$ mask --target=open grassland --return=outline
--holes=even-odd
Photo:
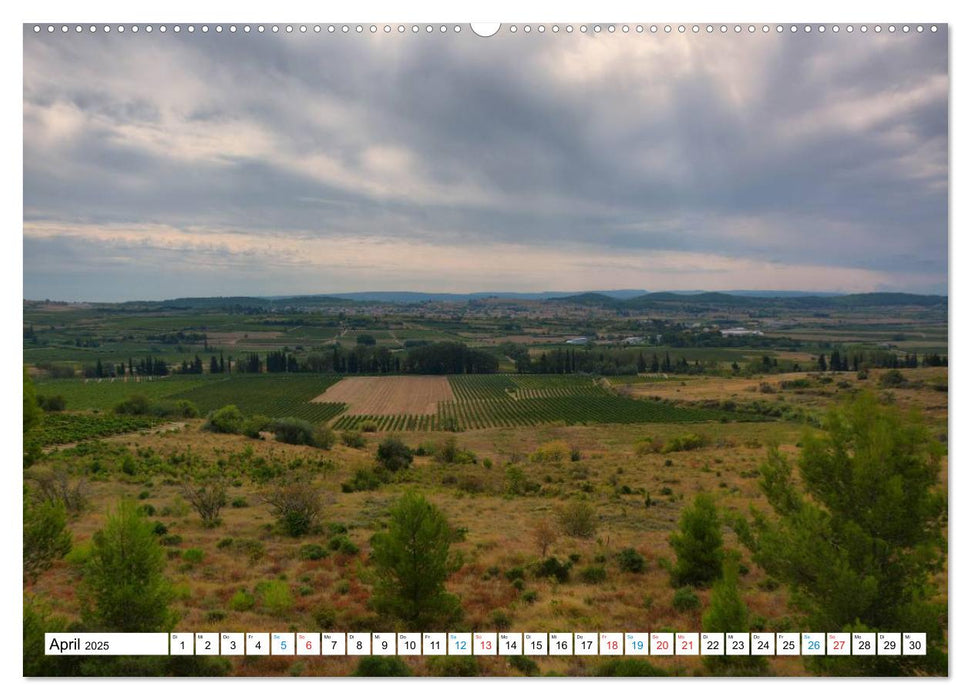
[[[393,502],[410,488],[420,491],[445,514],[456,536],[451,548],[459,566],[446,585],[461,601],[463,615],[452,631],[699,631],[712,589],[695,588],[696,605],[676,605],[669,567],[675,556],[668,540],[684,507],[699,493],[711,494],[725,517],[722,532],[727,547],[742,553],[741,595],[749,610],[751,630],[801,631],[786,589],[763,573],[727,525],[730,518],[768,509],[759,485],[759,468],[773,443],[792,459],[811,425],[783,421],[682,423],[670,418],[646,424],[492,426],[456,435],[431,430],[431,415],[425,424],[393,428],[418,455],[411,466],[366,489],[347,488],[358,472],[373,470],[377,445],[386,436],[364,433],[357,448],[338,443],[329,450],[202,431],[202,419],[188,420],[180,430],[116,436],[55,451],[24,472],[26,479],[56,469],[85,484],[86,507],[70,519],[74,551],[24,589],[69,622],[79,619],[79,591],[90,540],[121,497],[133,499],[156,526],[167,556],[166,576],[174,585],[178,629],[204,632],[390,630],[394,626],[370,607],[374,579],[370,538],[385,529]],[[281,532],[264,498],[279,480],[300,478],[322,494],[321,530],[295,539]],[[232,675],[347,675],[357,667],[357,658],[232,657]],[[228,502],[216,527],[206,528],[185,500],[180,481],[215,466],[228,482]],[[504,402],[515,406],[558,399],[515,399],[510,395],[529,388],[513,377],[495,377],[473,389],[463,377],[449,380],[467,394],[454,402],[472,405]],[[889,389],[890,401],[931,406],[947,394],[936,387],[942,370],[904,370],[908,387]],[[536,672],[582,676],[598,673],[604,657],[535,657]],[[561,527],[561,514],[579,499],[593,508],[593,532],[575,537]],[[668,673],[691,676],[710,673],[699,657],[650,657],[650,663]],[[473,659],[465,671],[479,675],[504,676],[523,673],[506,657]],[[765,675],[806,675],[811,672],[800,657],[771,657]],[[444,463],[435,457],[451,438],[473,462]],[[417,657],[404,660],[416,675],[445,675],[433,659]],[[569,569],[562,580],[540,573],[539,564],[552,556]],[[831,392],[805,395],[824,409],[841,397]],[[625,549],[644,558],[639,571],[623,565]],[[545,551],[536,534],[546,525],[555,531]],[[699,383],[694,399],[727,398],[723,393],[704,394]],[[946,596],[946,577],[936,580],[937,596]],[[645,390],[680,386],[662,382],[644,385]],[[670,406],[646,400],[625,399],[646,406]],[[752,393],[726,383],[721,390]],[[947,488],[946,457],[940,483]],[[496,397],[496,386],[510,396]]]
[[[177,433],[113,438],[102,445],[55,454],[39,469],[65,464],[89,481],[89,508],[71,523],[76,553],[47,573],[29,592],[49,599],[56,613],[73,620],[79,611],[76,591],[87,541],[104,522],[104,514],[122,495],[136,500],[166,527],[167,575],[175,584],[179,628],[197,631],[263,631],[276,629],[342,631],[384,628],[368,605],[371,587],[368,560],[370,535],[381,530],[392,501],[408,488],[418,488],[445,513],[462,540],[452,546],[464,562],[447,585],[461,599],[465,615],[455,630],[508,630],[533,631],[698,629],[709,591],[699,591],[699,609],[677,611],[664,562],[673,559],[667,538],[683,505],[701,490],[717,493],[722,507],[741,513],[760,499],[754,473],[768,439],[780,439],[790,444],[798,439],[799,428],[781,424],[711,425],[709,447],[683,454],[637,456],[637,446],[644,437],[668,439],[684,432],[680,426],[545,427],[515,430],[484,430],[462,436],[461,446],[477,454],[477,464],[447,465],[422,457],[400,478],[376,491],[342,494],[340,484],[373,461],[374,438],[361,450],[335,446],[330,452],[200,432],[198,421]],[[326,496],[324,532],[297,539],[280,534],[261,496],[269,487],[260,481],[270,464],[285,472],[309,474]],[[177,485],[188,447],[194,456],[222,464],[234,481],[228,497],[238,506],[224,509],[220,526],[207,530],[186,504]],[[557,513],[579,492],[596,510],[596,533],[588,539],[560,535],[546,554],[572,564],[569,579],[561,582],[532,573],[542,554],[532,534],[541,521],[557,522]],[[288,658],[234,659],[234,675],[345,675],[355,668],[357,659]],[[761,576],[755,568],[743,578],[744,599],[767,628],[788,628],[783,592],[760,588]],[[537,657],[540,673],[592,674],[604,659]],[[533,461],[528,455],[550,441],[576,446],[580,460]],[[651,662],[667,671],[689,675],[704,672],[700,659],[658,658]],[[481,675],[517,675],[506,659],[485,659],[474,664]],[[645,558],[644,572],[621,571],[618,554],[630,547]],[[800,662],[781,658],[771,661],[771,672],[788,675],[805,673]],[[528,495],[510,491],[509,466],[526,472]],[[439,674],[425,659],[407,659],[415,674]],[[316,561],[301,557],[301,547],[317,543],[326,554]],[[589,567],[606,571],[604,582],[586,582],[580,572]],[[414,433],[410,445],[442,440],[442,434]],[[128,454],[130,475],[120,470]]]
[[[439,402],[451,400],[454,396],[448,379],[443,376],[396,376],[392,377],[353,377],[342,379],[312,401],[324,403],[343,403],[348,405],[347,415],[436,415]]]

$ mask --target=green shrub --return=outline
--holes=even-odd
[[[898,370],[892,369],[881,375],[878,382],[881,387],[888,388],[903,386],[907,381],[903,374]]]
[[[390,435],[379,444],[376,457],[378,461],[384,468],[390,472],[394,472],[409,467],[413,461],[413,454],[410,448],[400,439]]]
[[[136,394],[131,396],[119,403],[114,408],[114,413],[121,415],[145,415],[149,413],[151,405],[146,395]]]
[[[572,566],[572,562],[561,562],[555,557],[550,557],[535,566],[535,574],[537,578],[554,578],[561,583],[565,583],[569,578],[569,573]]]
[[[365,421],[361,424],[360,428],[363,433],[370,433],[377,432],[378,428],[377,423],[373,421]]]
[[[182,552],[182,560],[189,564],[193,565],[201,563],[205,559],[205,554],[203,550],[196,548],[191,548]]]
[[[677,590],[673,598],[672,605],[678,612],[685,612],[696,609],[700,607],[700,600],[693,590],[686,586]]]
[[[350,481],[342,482],[341,486],[342,492],[348,493],[377,490],[387,479],[386,472],[381,469],[357,469]]]
[[[533,676],[539,674],[539,668],[537,663],[532,658],[525,656],[512,656],[508,658],[509,665],[514,669],[528,676]]]
[[[362,677],[404,677],[412,675],[410,668],[400,657],[394,656],[368,656],[361,659],[356,669],[352,672],[351,676]]]
[[[366,440],[360,432],[356,431],[343,431],[341,435],[341,441],[345,446],[357,449],[361,449],[366,447]]]
[[[314,609],[312,614],[315,624],[318,629],[326,631],[335,628],[337,624],[337,612],[333,607],[326,605],[321,605]]]
[[[263,496],[265,502],[270,505],[271,514],[275,517],[280,528],[289,536],[298,537],[313,532],[318,528],[322,507],[320,493],[316,487],[304,481],[296,481],[276,487]]]
[[[243,422],[241,430],[242,434],[253,439],[261,439],[261,432],[268,430],[272,423],[271,419],[263,415],[253,415]]]
[[[46,412],[59,412],[66,409],[66,399],[61,395],[47,396],[37,395],[37,404]]]
[[[321,449],[330,450],[334,445],[336,441],[336,434],[331,428],[323,424],[318,424],[313,430],[311,445]]]
[[[618,562],[620,570],[624,572],[639,573],[643,573],[646,568],[646,558],[633,548],[626,548],[618,553]]]
[[[241,612],[251,610],[255,605],[256,601],[253,595],[244,590],[240,590],[235,593],[230,600],[228,606],[234,611]]]
[[[211,432],[231,434],[240,434],[244,421],[244,417],[240,410],[234,405],[227,405],[211,413],[203,427],[207,430]]]
[[[543,444],[534,451],[530,456],[530,460],[534,462],[555,463],[559,463],[564,461],[571,455],[571,448],[564,441],[552,441]]]
[[[579,577],[584,583],[591,584],[597,584],[605,582],[607,578],[607,574],[606,569],[602,566],[587,566],[579,572]]]
[[[243,497],[238,497],[232,500],[231,505],[234,508],[244,508],[249,506],[247,499]]]
[[[328,545],[329,549],[347,555],[353,555],[359,553],[359,548],[347,536],[342,534],[333,537],[329,540]]]
[[[597,515],[593,506],[588,501],[574,499],[560,509],[557,514],[562,530],[566,535],[574,537],[588,539],[593,537],[596,531]]]
[[[328,551],[323,547],[316,543],[309,543],[301,546],[299,550],[299,558],[303,560],[309,560],[314,561],[322,559],[328,555]]]
[[[686,451],[698,449],[706,445],[708,441],[705,437],[692,433],[687,433],[671,438],[660,451],[665,454],[675,452]]]
[[[479,675],[480,671],[478,659],[472,656],[434,656],[428,658],[428,668],[433,671],[435,676],[444,677],[475,677]]]
[[[467,450],[459,449],[455,436],[450,436],[439,445],[434,453],[434,460],[443,464],[472,464],[476,463],[476,455],[472,452]]]
[[[315,427],[308,421],[296,418],[288,417],[273,421],[271,428],[277,440],[288,444],[303,445],[313,445],[315,438]]]
[[[260,582],[256,587],[255,592],[262,606],[269,614],[282,617],[290,613],[294,604],[294,600],[289,585],[285,581],[277,580]]]

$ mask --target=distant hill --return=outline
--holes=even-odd
[[[337,298],[361,301],[370,301],[388,303],[465,302],[492,298],[501,299],[528,300],[543,301],[553,299],[568,298],[577,292],[563,292],[551,291],[530,293],[522,292],[488,292],[466,293],[434,293],[403,291],[374,291],[364,292],[341,293],[330,295]],[[586,294],[595,294],[617,299],[629,299],[645,294],[645,290],[611,290],[607,291],[586,292]]]

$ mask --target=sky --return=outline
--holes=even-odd
[[[446,292],[619,289],[674,290],[763,290],[948,292],[948,95],[947,30],[920,33],[685,33],[502,32],[492,37],[435,32],[289,33],[36,33],[24,27],[24,298],[111,301],[199,296],[307,294],[375,290]]]

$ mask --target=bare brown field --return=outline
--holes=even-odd
[[[350,406],[346,415],[435,415],[439,401],[454,400],[454,395],[446,376],[394,376],[390,377],[358,377],[346,378],[328,388],[326,392],[315,398],[313,402],[344,403]]]

